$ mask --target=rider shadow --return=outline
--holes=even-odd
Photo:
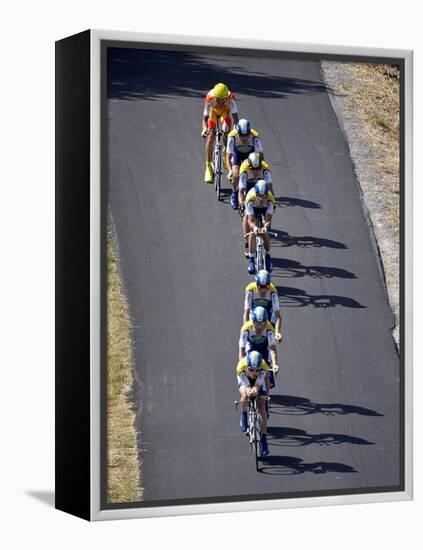
[[[306,431],[298,429],[283,427],[268,427],[268,440],[270,445],[275,446],[304,446],[312,444],[317,444],[321,446],[328,446],[342,444],[346,443],[356,445],[374,445],[374,443],[361,438],[342,434],[327,433],[315,434],[308,434]]]
[[[230,201],[232,190],[231,188],[227,188],[221,187],[220,194],[220,202],[225,203],[223,204],[231,205]]]
[[[278,206],[285,207],[296,207],[296,206],[305,208],[318,209],[322,208],[320,204],[307,200],[282,196],[284,197],[275,197],[276,202]]]
[[[276,236],[273,241],[272,246],[281,247],[285,247],[296,246],[304,248],[317,247],[323,247],[339,249],[349,249],[345,244],[338,241],[310,236],[294,236],[290,235],[286,232],[272,228],[272,232],[276,233]]]
[[[307,473],[319,474],[323,474],[331,472],[342,473],[357,473],[357,471],[351,466],[345,464],[333,462],[321,462],[307,463],[302,459],[296,457],[286,456],[270,456],[260,459],[259,473],[260,472],[267,475],[295,475]]]
[[[342,296],[332,295],[308,295],[304,290],[283,286],[276,286],[280,304],[286,307],[300,307],[311,306],[323,309],[341,306],[348,308],[365,309],[366,307],[354,299]]]
[[[328,416],[354,414],[377,417],[383,417],[384,415],[373,410],[360,406],[337,403],[313,403],[310,399],[303,397],[283,395],[276,394],[272,394],[270,404],[270,414],[274,414],[296,416],[315,414],[323,414]]]
[[[355,274],[343,269],[330,267],[318,266],[310,266],[302,265],[300,262],[287,259],[273,257],[272,260],[274,275],[292,278],[296,278],[308,276],[318,279],[338,277],[336,278],[356,279],[357,277]]]

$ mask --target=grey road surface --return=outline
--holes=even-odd
[[[365,217],[346,141],[333,111],[318,62],[289,59],[208,55],[113,49],[109,51],[108,127],[109,205],[116,232],[124,284],[132,316],[136,384],[133,394],[142,463],[142,481],[145,501],[208,499],[250,495],[311,494],[315,491],[344,491],[397,486],[400,482],[400,375],[398,355],[390,331],[393,324],[376,252]],[[262,461],[256,473],[246,437],[239,430],[239,416],[232,404],[237,397],[235,373],[245,285],[251,281],[243,255],[239,216],[230,207],[228,194],[219,204],[210,186],[203,184],[204,144],[200,136],[203,96],[215,82],[225,81],[236,94],[239,111],[261,132],[266,160],[270,163],[279,204],[272,224],[279,237],[271,244],[274,267],[272,279],[278,290],[283,318],[283,342],[278,346],[280,373],[273,395],[269,428],[270,456]]]

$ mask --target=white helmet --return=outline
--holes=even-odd
[[[252,168],[255,169],[259,168],[261,163],[260,154],[256,152],[253,152],[248,155],[248,157],[249,163]]]

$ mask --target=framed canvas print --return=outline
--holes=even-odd
[[[56,42],[56,508],[89,520],[97,520],[411,499],[412,495],[412,354],[411,206],[412,184],[412,52],[406,51],[144,34],[90,30]]]

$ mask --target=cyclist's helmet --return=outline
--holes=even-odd
[[[265,180],[261,179],[258,179],[255,185],[255,191],[256,195],[267,195],[269,188],[268,184]]]
[[[250,134],[251,128],[249,121],[245,119],[240,119],[236,125],[236,129],[239,135],[245,135],[245,136]]]
[[[256,284],[264,287],[270,285],[271,278],[269,272],[265,270],[260,270],[255,277]]]
[[[258,306],[253,310],[252,315],[252,319],[253,323],[266,323],[268,318],[266,309],[260,306]]]
[[[247,365],[249,369],[253,371],[257,371],[261,369],[262,360],[262,356],[260,352],[254,350],[247,354]]]
[[[256,152],[253,152],[249,154],[248,159],[250,166],[254,169],[255,169],[259,168],[261,163],[260,154]]]
[[[214,86],[213,93],[214,97],[221,99],[227,99],[229,95],[229,91],[226,85],[222,83],[219,83]]]

